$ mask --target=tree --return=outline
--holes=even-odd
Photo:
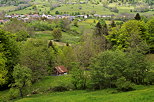
[[[145,83],[146,75],[147,75],[149,70],[151,67],[147,61],[142,53],[137,53],[139,52],[133,51],[128,53],[121,51],[117,50],[115,51],[106,51],[101,53],[93,59],[90,66],[91,70],[91,84],[94,89],[99,89],[115,87],[115,86],[119,89],[125,91],[131,89],[131,83],[139,84],[143,84]]]
[[[31,35],[29,34],[34,34],[32,33],[32,29],[29,27],[28,27],[26,23],[20,20],[15,19],[11,19],[11,21],[10,22],[5,24],[3,28],[3,29],[12,33],[15,33],[16,39],[18,41],[24,41]]]
[[[58,65],[63,65],[69,69],[67,70],[71,70],[72,68],[71,69],[71,64],[72,62],[76,62],[76,59],[75,52],[71,46],[63,46],[62,48],[57,46],[56,48],[57,52],[55,56],[56,57],[55,60],[55,64]]]
[[[128,60],[124,57],[126,57],[124,53],[121,51],[107,51],[100,53],[97,57],[93,58],[93,59],[90,66],[91,70],[91,84],[94,90],[95,89],[99,89],[110,88],[115,86],[115,82],[118,81],[116,80],[123,76],[123,73],[125,69],[126,69],[128,65],[127,62]]]
[[[32,74],[32,80],[33,82],[37,81],[44,76],[48,74],[48,70],[49,60],[49,53],[47,43],[48,45],[47,41],[41,40],[37,40],[39,39],[34,40],[30,39],[32,40],[29,40],[21,45],[20,48],[21,50],[20,51],[21,53],[19,57],[19,61],[20,65],[25,66],[31,69],[33,73]]]
[[[69,27],[70,23],[70,20],[66,19],[61,19],[61,21],[60,19],[58,23],[60,23],[58,25],[60,29],[61,27],[62,31],[66,31],[65,32],[69,30],[70,30],[70,25]]]
[[[86,89],[86,78],[85,71],[82,69],[80,67],[78,63],[72,63],[72,68],[71,72],[72,80],[72,84],[74,85],[75,89]]]
[[[56,11],[55,14],[60,14],[59,11]]]
[[[19,89],[20,95],[22,98],[23,96],[23,88],[27,86],[30,86],[31,84],[32,74],[31,76],[32,72],[31,69],[28,68],[24,66],[22,66],[18,64],[18,66],[17,64],[14,68],[13,75],[13,77],[15,81],[16,82],[12,84],[12,87],[14,87],[18,89]]]
[[[98,53],[101,51],[101,47],[102,45],[97,44],[99,43],[95,43],[95,41],[93,37],[91,35],[85,34],[82,39],[83,39],[83,41],[80,45],[76,45],[74,48],[74,51],[77,58],[77,60],[80,64],[81,66],[86,68],[87,67],[90,65],[90,61],[92,57],[93,57]]]
[[[76,19],[72,22],[74,22],[74,26],[78,27],[78,20]]]
[[[3,54],[4,53],[0,53],[0,86],[6,83],[7,79],[7,71],[5,67],[6,59]]]
[[[13,66],[17,64],[18,60],[19,51],[17,42],[16,41],[14,35],[10,33],[0,29],[0,57],[1,61],[0,63],[1,63],[0,67],[1,65],[0,73],[2,70],[2,74],[1,75],[3,79],[2,80],[6,79],[5,80],[5,83],[3,80],[4,84],[3,82],[2,86],[4,85],[9,86],[7,85],[13,81],[12,76]]]
[[[106,37],[108,34],[108,30],[107,25],[103,19],[100,19],[96,25],[96,27],[95,27],[93,35],[94,41],[96,44],[97,45],[102,45],[100,46],[102,50],[104,50],[108,49],[109,45],[108,41],[107,41]]]
[[[62,37],[62,33],[60,29],[58,28],[54,28],[52,32],[52,34],[55,40],[59,41]]]
[[[111,22],[111,27],[116,27],[116,25],[113,19]]]
[[[108,39],[111,43],[114,48],[122,49],[124,50],[128,50],[135,49],[141,52],[141,51],[145,53],[147,52],[148,48],[147,42],[146,41],[149,37],[147,28],[146,24],[143,21],[131,20],[123,24],[121,28],[115,27],[117,28],[113,28],[109,35],[107,37]]]
[[[146,56],[141,53],[136,52],[138,51],[132,51],[126,54],[127,57],[125,58],[128,58],[128,62],[127,62],[129,66],[128,67],[125,71],[124,76],[125,74],[126,79],[136,84],[143,84],[145,83],[145,79],[147,74],[152,66],[150,65],[145,57]]]
[[[137,20],[141,20],[140,14],[138,12],[134,18]]]
[[[147,40],[148,43],[150,48],[150,52],[153,53],[154,53],[154,19],[150,19],[147,23],[149,35],[149,38]]]

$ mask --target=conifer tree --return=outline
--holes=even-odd
[[[141,20],[140,14],[138,12],[135,17],[134,16],[135,20]]]

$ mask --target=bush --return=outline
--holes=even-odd
[[[145,74],[146,76],[147,72],[151,66],[149,65],[145,59],[144,55],[140,54],[142,53],[134,52],[128,53],[117,50],[118,51],[106,51],[102,53],[101,53],[95,58],[93,60],[90,67],[91,69],[90,74],[91,72],[91,80],[93,89],[99,89],[110,88],[114,88],[115,86],[119,89],[117,90],[126,91],[132,90],[132,86],[131,82],[137,84],[144,84],[145,78]],[[150,82],[151,81],[154,81],[152,77],[152,79],[148,78]]]
[[[153,85],[154,83],[154,72],[148,72],[145,79],[145,84],[149,85]]]
[[[51,90],[55,92],[59,92],[68,91],[68,88],[65,86],[55,86],[55,87],[51,89]]]
[[[59,11],[56,11],[55,14],[60,14]]]
[[[60,29],[56,28],[55,28],[52,33],[53,36],[55,40],[59,41],[62,37],[62,33]]]
[[[9,91],[9,98],[10,100],[15,99],[18,97],[19,97],[19,90],[17,89],[11,88]]]
[[[112,12],[118,13],[120,11],[116,8],[118,7],[109,7],[109,10]]]
[[[28,25],[36,31],[39,31],[52,30],[57,26],[55,23],[50,23],[46,21],[36,21],[32,22]]]
[[[133,84],[129,81],[127,81],[125,77],[122,77],[118,79],[116,83],[116,86],[118,90],[123,91],[129,91],[133,90],[132,86],[133,88]]]

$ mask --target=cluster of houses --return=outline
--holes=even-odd
[[[9,15],[7,14],[3,17],[6,19],[1,20],[0,18],[0,24],[3,23],[5,23],[9,21],[9,19],[14,18],[18,18],[16,19],[21,20],[26,21],[24,22],[31,20],[29,19],[34,19],[45,18],[50,20],[55,19],[64,19],[65,18],[70,20],[71,21],[75,19],[76,18],[82,18],[86,19],[90,17],[95,17],[110,18],[114,16],[115,15],[100,15],[96,14],[92,15],[80,15],[72,16],[67,14],[59,15],[53,15],[55,16],[43,14],[42,15],[36,14],[24,14],[26,15],[15,14]]]
[[[70,20],[76,19],[75,18],[75,16],[63,15],[54,15],[56,16],[41,14],[43,15],[35,14],[29,14],[21,15],[17,14],[9,15],[5,14],[7,15],[3,16],[7,19],[14,18],[16,18],[20,20],[26,21],[30,19],[37,19],[41,18],[52,19],[61,19],[66,18]]]
[[[29,14],[21,15],[17,14],[9,15],[7,14],[3,17],[6,19],[1,20],[0,18],[0,24],[3,23],[4,23],[8,22],[10,18],[17,18],[18,20],[22,20],[26,22],[27,21],[31,20],[32,19],[36,19],[45,18],[50,20],[55,19],[63,19],[65,18],[71,21],[75,19],[76,18],[82,18],[86,19],[90,17],[105,18],[110,18],[108,19],[112,18],[116,19],[127,18],[129,19],[134,17],[134,14],[129,14],[125,13],[127,14],[123,13],[125,14],[113,15],[115,14],[107,15],[100,15],[96,14],[92,15],[80,15],[72,16],[68,14],[58,15],[53,15],[55,16],[43,14],[42,15],[36,14]]]
[[[22,15],[17,14],[9,15],[7,14],[3,17],[6,19],[0,19],[0,24],[1,24],[5,23],[9,21],[9,19],[13,18],[17,18],[18,20],[22,20],[26,22],[33,19],[33,20],[36,19],[45,18],[50,20],[55,19],[69,19],[71,21],[75,19],[76,17],[76,16],[62,15],[54,15],[56,16],[41,14],[43,15],[35,14],[30,14],[32,15],[28,14]]]

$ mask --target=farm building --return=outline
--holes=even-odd
[[[68,72],[67,68],[66,68],[63,66],[57,66],[54,68],[54,73],[57,75],[61,75],[69,73]]]

